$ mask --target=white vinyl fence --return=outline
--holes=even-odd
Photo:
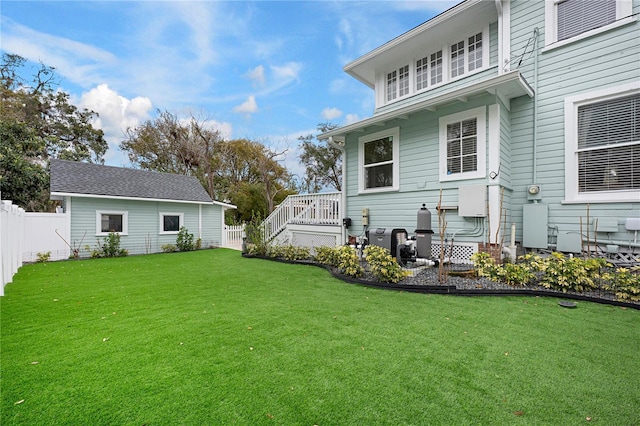
[[[242,249],[243,238],[244,236],[244,225],[233,226],[229,226],[225,225],[224,230],[225,234],[224,247],[240,250]]]
[[[0,210],[0,296],[4,295],[4,285],[12,281],[13,276],[22,265],[22,234],[25,211],[9,201],[1,201]]]

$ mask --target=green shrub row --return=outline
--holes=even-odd
[[[512,264],[497,265],[489,253],[475,253],[472,257],[475,269],[479,276],[486,277],[494,281],[503,283],[513,286],[525,286],[537,283],[546,288],[565,292],[569,291],[582,292],[598,289],[613,292],[619,300],[640,301],[640,267],[612,269],[612,265],[602,258],[592,258],[584,259],[576,257],[567,257],[561,253],[555,252],[545,259],[533,253],[518,257],[518,263]]]

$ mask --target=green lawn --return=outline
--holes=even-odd
[[[204,425],[251,424],[306,425],[441,424],[632,425],[640,423],[640,311],[579,301],[577,310],[558,307],[558,299],[522,297],[462,297],[406,293],[368,288],[340,282],[321,268],[242,258],[238,252],[221,249],[195,252],[36,264],[22,267],[0,300],[1,425]]]

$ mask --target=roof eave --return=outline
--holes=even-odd
[[[385,122],[425,110],[434,110],[444,104],[484,92],[497,94],[508,99],[524,96],[534,97],[534,93],[532,89],[517,69],[510,72],[474,83],[409,105],[378,114],[366,119],[333,130],[319,135],[318,139],[322,140],[337,136],[345,136],[350,133],[361,131],[370,126],[379,126]]]
[[[173,203],[194,204],[200,204],[204,205],[211,204],[217,204],[223,206],[229,206],[229,208],[236,208],[236,206],[211,200],[212,201],[196,200],[180,200],[172,199],[150,198],[139,197],[119,196],[95,194],[65,192],[53,191],[50,194],[51,199],[61,199],[53,197],[71,197],[88,198],[111,199],[123,200],[140,201],[169,202]]]

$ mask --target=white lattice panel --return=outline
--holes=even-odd
[[[445,243],[445,259],[448,259],[451,263],[460,264],[473,264],[470,258],[473,254],[477,252],[477,243],[454,243],[453,245]],[[431,254],[433,259],[440,259],[440,255],[442,247],[441,243],[433,243],[431,249]]]
[[[335,247],[337,244],[336,236],[328,234],[316,234],[310,233],[292,232],[291,244],[295,246],[307,247],[311,248],[324,246],[331,247]]]

